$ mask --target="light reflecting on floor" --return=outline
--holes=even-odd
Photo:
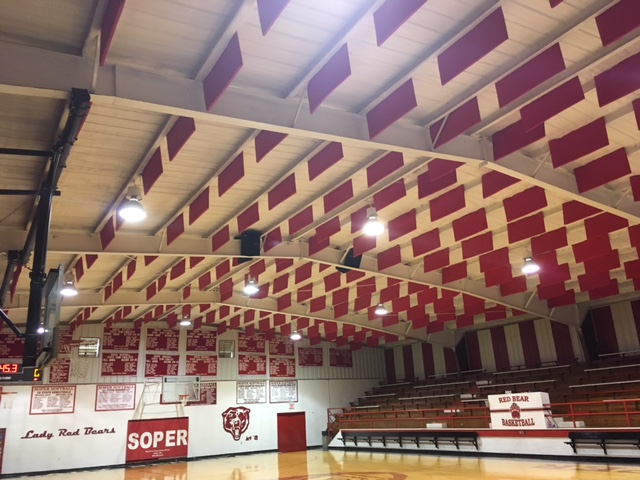
[[[23,477],[32,480],[156,480],[404,480],[432,479],[447,480],[489,479],[494,480],[578,480],[635,479],[640,478],[640,466],[630,465],[582,464],[567,462],[556,462],[484,458],[438,456],[410,454],[330,451],[312,450],[307,452],[281,454],[271,453],[231,457],[225,457],[187,462],[94,471]]]

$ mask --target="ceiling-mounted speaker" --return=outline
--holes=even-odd
[[[343,262],[344,267],[336,267],[337,270],[345,275],[351,268],[359,268],[362,260],[362,255],[354,256],[353,247],[347,251],[347,253]]]
[[[241,244],[241,253],[242,257],[238,259],[238,263],[242,263],[250,261],[253,259],[248,257],[256,257],[260,256],[261,244],[261,238],[262,232],[249,229],[242,232],[240,236]]]

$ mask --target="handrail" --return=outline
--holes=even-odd
[[[342,428],[352,428],[355,423],[361,428],[398,428],[400,423],[418,423],[424,428],[427,423],[441,423],[446,422],[449,428],[455,428],[467,420],[475,420],[484,424],[475,428],[489,428],[490,418],[490,412],[488,407],[469,407],[465,405],[439,408],[395,410],[379,410],[372,412],[355,411],[349,408],[328,408],[329,429],[336,434]],[[543,407],[551,412],[550,417],[568,419],[573,425],[576,429],[579,421],[595,417],[617,417],[624,416],[626,421],[626,427],[640,426],[640,411],[637,407],[640,403],[640,397],[631,399],[624,399],[582,402],[552,403]],[[607,406],[606,411],[589,411],[588,407],[603,406]],[[622,404],[622,410],[612,410],[608,407]],[[581,411],[581,407],[587,407],[587,411]]]

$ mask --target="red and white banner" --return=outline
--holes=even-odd
[[[70,371],[70,358],[57,358],[51,363],[49,371],[49,383],[52,384],[69,383]]]
[[[353,367],[353,363],[352,352],[350,349],[329,349],[330,359],[330,367],[346,367],[348,368]]]
[[[178,376],[179,360],[179,355],[169,355],[147,354],[145,361],[145,377]]]
[[[179,351],[179,338],[180,332],[176,330],[164,329],[156,329],[148,328],[146,335],[146,351]]]
[[[197,355],[187,355],[186,360],[186,375],[213,376],[217,376],[217,356]]]
[[[96,390],[95,411],[107,411],[134,410],[135,406],[136,388],[136,384],[105,384],[103,385],[96,385]]]
[[[188,454],[189,417],[176,418],[137,420],[129,420],[128,425],[126,451],[126,463],[163,459],[186,458]]]
[[[137,375],[138,361],[138,353],[129,353],[103,352],[102,356],[101,373],[102,376],[133,376]]]
[[[76,386],[62,386],[33,386],[31,394],[30,415],[55,414],[72,414],[75,410]]]
[[[238,356],[238,375],[266,375],[267,371],[267,357],[264,355],[242,355],[242,354]]]
[[[5,359],[22,358],[24,353],[24,339],[18,338],[15,334],[11,333],[6,334],[2,333],[4,334],[0,334],[0,359]]]
[[[266,338],[264,334],[247,335],[243,333],[239,333],[238,338],[238,353],[266,353]]]
[[[138,330],[128,329],[107,329],[104,331],[103,342],[103,350],[121,350],[136,351],[139,349],[140,341],[140,333]]]
[[[187,351],[216,352],[216,346],[217,334],[215,331],[207,330],[187,330]]]
[[[298,348],[298,365],[306,367],[323,367],[323,348],[317,348],[311,347],[309,348]]]
[[[269,367],[270,377],[275,378],[295,378],[296,374],[295,363],[295,358],[287,358],[269,357]]]
[[[290,338],[284,337],[276,337],[276,338],[269,340],[269,354],[279,356],[287,356],[294,357],[294,347],[293,342]]]

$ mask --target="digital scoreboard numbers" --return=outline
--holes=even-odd
[[[21,364],[13,363],[7,363],[5,364],[0,364],[0,374],[12,374],[21,373],[22,369],[22,365]]]

